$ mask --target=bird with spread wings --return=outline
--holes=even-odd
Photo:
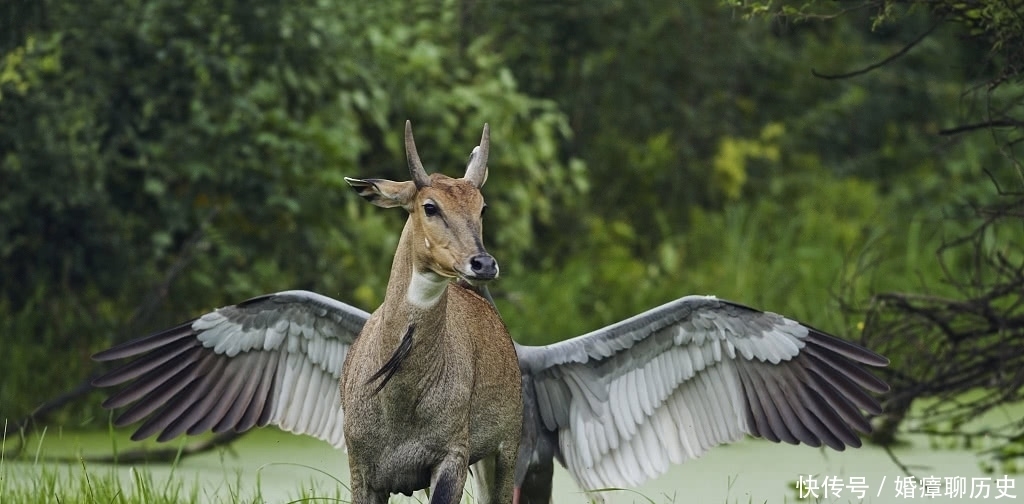
[[[545,346],[515,345],[522,374],[524,423],[515,477],[522,504],[551,502],[554,460],[559,460],[582,490],[634,487],[667,471],[669,467],[700,456],[712,447],[751,435],[774,441],[842,449],[861,446],[859,435],[872,429],[864,414],[879,415],[881,407],[872,394],[889,390],[868,368],[887,366],[888,360],[876,353],[780,315],[707,296],[686,296],[587,334]],[[143,421],[132,437],[138,441],[156,434],[162,442],[184,434],[246,430],[271,424],[289,432],[311,435],[344,449],[339,381],[348,349],[370,315],[365,311],[309,291],[283,291],[220,308],[181,325],[112,347],[93,356],[99,361],[132,360],[93,381],[97,387],[123,386],[103,403],[106,408],[126,408],[115,421],[117,427]]]

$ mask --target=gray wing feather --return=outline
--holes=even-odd
[[[870,392],[884,393],[889,387],[864,368],[888,365],[885,357],[781,316],[711,297],[687,296],[583,336],[542,347],[516,346],[522,371],[532,377],[541,424],[558,433],[559,445],[566,467],[584,489],[637,485],[666,471],[669,465],[699,456],[715,445],[737,440],[748,434],[793,444],[826,445],[838,450],[861,444],[857,432],[870,432],[870,425],[861,410],[877,415],[881,408]]]
[[[309,291],[286,291],[254,298],[239,304],[217,309],[185,324],[119,345],[93,355],[97,361],[135,359],[92,381],[97,387],[124,386],[103,403],[108,408],[129,407],[114,421],[117,427],[144,420],[132,437],[139,440],[158,433],[161,442],[187,433],[239,431],[270,424],[292,432],[312,435],[339,447],[344,447],[339,383],[346,354],[368,318],[367,312]]]

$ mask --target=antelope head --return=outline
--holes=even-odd
[[[489,149],[489,127],[484,125],[480,144],[473,150],[463,178],[452,178],[439,173],[427,174],[418,155],[412,132],[411,123],[406,121],[405,142],[408,166],[412,180],[400,182],[381,179],[345,179],[363,198],[380,207],[402,207],[410,213],[408,225],[413,255],[414,274],[433,275],[449,279],[461,278],[471,283],[484,282],[497,278],[499,271],[496,260],[485,250],[482,239],[482,218],[486,205],[480,190],[487,178],[487,165]]]

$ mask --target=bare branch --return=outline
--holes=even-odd
[[[944,129],[939,131],[939,135],[952,135],[984,129],[1011,127],[1024,127],[1024,121],[1008,119],[999,119],[983,122],[959,126],[952,128]]]
[[[900,50],[881,61],[868,66],[862,69],[842,74],[825,74],[818,72],[815,68],[810,71],[816,77],[829,80],[833,80],[849,78],[864,74],[881,67],[899,58],[908,52],[936,29],[940,23],[935,23],[927,30]]]
[[[968,422],[1003,404],[1024,400],[1024,242],[999,240],[993,248],[993,238],[1019,231],[1024,213],[1024,194],[1007,194],[1000,190],[998,203],[972,208],[975,223],[967,233],[944,242],[936,253],[944,273],[942,294],[931,292],[887,292],[873,296],[866,307],[859,309],[851,299],[841,304],[845,309],[863,312],[865,343],[887,354],[904,356],[904,362],[886,371],[885,378],[893,387],[885,402],[886,412],[875,422],[879,432],[873,437],[880,441],[893,441],[896,431],[906,418],[914,418],[920,425],[913,432],[948,432],[952,435],[973,436],[979,433],[962,429]],[[994,427],[984,434],[1006,444],[1024,439],[1024,421]],[[933,397],[935,403],[922,411],[911,410],[913,400]]]

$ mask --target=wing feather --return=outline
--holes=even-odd
[[[276,355],[272,354],[268,357],[268,366],[264,369],[257,388],[241,420],[238,430],[247,430],[253,427],[268,425],[272,417],[283,409],[282,403],[278,398],[286,392],[281,390],[281,386],[278,378],[283,375],[282,367],[290,354],[278,353]]]
[[[538,413],[547,429],[553,431],[564,423],[557,420],[553,401],[549,392],[549,387],[553,388],[561,386],[557,381],[549,381],[548,383],[535,384],[535,393],[537,400]]]
[[[168,347],[166,351],[151,353],[103,376],[101,381],[99,377],[94,383],[98,386],[107,386],[139,378],[145,376],[169,362],[174,363],[187,362],[188,358],[181,359],[180,355],[192,349],[199,345],[178,344]]]
[[[680,448],[684,455],[679,464],[690,458],[694,458],[700,453],[699,444],[696,438],[696,433],[693,427],[695,423],[689,408],[685,401],[681,400],[685,393],[686,384],[671,396],[667,402],[667,408],[670,414],[669,416],[673,421],[673,427],[677,429],[677,433],[680,439],[681,444]]]
[[[206,413],[189,427],[186,433],[192,435],[210,430],[224,418],[245,390],[246,376],[241,370],[245,368],[246,362],[251,356],[246,355],[239,358],[231,359],[225,372],[226,378],[221,380],[219,389],[209,394],[216,399],[215,403],[206,409]]]
[[[696,426],[698,430],[698,438],[702,452],[706,449],[709,442],[714,438],[714,434],[712,426],[712,420],[709,415],[710,411],[710,407],[702,377],[704,374],[697,374],[692,382],[691,391],[691,397],[694,407],[692,410],[695,416]]]
[[[299,412],[296,424],[296,429],[302,432],[306,432],[311,428],[310,422],[313,418],[317,402],[327,402],[325,401],[318,401],[317,395],[320,391],[319,383],[321,380],[322,373],[318,371],[314,372],[312,364],[307,361],[303,365],[303,386],[300,386],[301,407],[293,408]]]
[[[122,343],[94,355],[94,359],[103,361],[127,358],[143,354],[159,348],[164,348],[170,343],[183,337],[192,323],[185,323],[173,328],[144,337]],[[96,379],[101,383],[102,379]],[[108,386],[106,385],[96,385],[99,386]]]
[[[242,381],[242,387],[235,399],[224,415],[211,429],[216,433],[222,433],[231,430],[236,426],[240,426],[248,408],[254,402],[253,398],[262,381],[262,375],[246,376],[241,372],[237,372]],[[272,354],[264,353],[251,354],[246,357],[258,361],[251,364],[252,369],[263,369],[265,373],[269,366]]]
[[[783,396],[777,396],[771,398],[777,411],[781,417],[776,429],[781,441],[791,444],[799,444],[801,439],[810,439],[811,435],[805,424],[801,419],[798,410],[791,405],[790,400],[786,400]],[[793,394],[798,394],[798,391],[792,391]]]
[[[284,387],[292,391],[287,396],[287,400],[283,399],[281,403],[283,415],[279,416],[282,429],[289,431],[302,431],[300,423],[305,417],[304,407],[306,395],[309,391],[309,380],[313,373],[312,364],[308,359],[303,358],[301,354],[289,354],[287,364],[287,373]]]
[[[807,382],[809,387],[826,400],[831,408],[841,415],[843,421],[852,427],[857,431],[863,433],[869,433],[871,430],[871,426],[867,419],[860,413],[860,409],[852,402],[848,396],[839,391],[833,383],[823,378],[814,371],[814,369],[810,369],[808,373]]]
[[[647,478],[652,478],[656,477],[667,469],[667,465],[664,461],[664,451],[659,448],[656,433],[654,432],[652,423],[647,422],[641,425],[639,432],[642,440],[639,456],[641,465]]]
[[[877,414],[881,408],[871,393],[882,393],[889,388],[866,368],[884,366],[889,362],[880,355],[784,317],[711,297],[688,296],[579,337],[542,347],[517,346],[522,371],[532,377],[540,422],[549,430],[557,432],[564,464],[583,489],[637,485],[666,471],[670,463],[680,463],[699,456],[718,444],[735,441],[748,434],[790,444],[827,445],[836,449],[861,445],[857,433],[871,430],[865,414]]]
[[[174,393],[188,384],[182,378],[188,375],[188,370],[196,365],[198,356],[201,352],[201,348],[193,347],[184,352],[181,358],[166,361],[157,366],[153,367],[140,376],[135,387],[123,389],[107,398],[102,404],[105,408],[117,408],[126,406],[154,393],[169,382],[180,387]],[[126,423],[131,423],[150,413],[164,403],[157,400],[147,401],[151,403],[141,416],[128,420],[129,416],[122,415]],[[134,373],[118,373],[125,379],[133,379]],[[111,384],[120,383],[111,380]]]
[[[110,348],[93,356],[97,361],[133,360],[92,381],[98,387],[123,386],[103,403],[106,408],[128,408],[114,421],[117,426],[143,421],[132,437],[139,440],[156,434],[161,442],[186,433],[241,431],[271,423],[289,431],[315,436],[341,448],[343,444],[339,381],[347,351],[370,314],[322,295],[304,291],[286,291],[259,297],[210,312],[190,322]]]
[[[311,405],[309,418],[307,422],[306,432],[322,432],[326,426],[322,424],[326,416],[327,409],[331,403],[330,401],[313,400]],[[338,384],[329,374],[323,373],[317,373],[315,384],[316,390],[308,395],[307,398],[312,398],[325,397],[336,393],[340,395],[340,389],[337,388]]]
[[[180,371],[169,376],[169,381],[161,383],[154,383],[156,389],[141,400],[137,401],[119,417],[115,420],[114,424],[119,427],[136,422],[151,415],[155,411],[164,407],[179,393],[187,393],[188,387],[199,377],[195,371],[201,364],[199,360],[185,363],[180,367]]]
[[[641,370],[634,369],[626,374],[626,394],[629,402],[625,412],[631,416],[626,419],[631,433],[636,433],[636,426],[641,425],[644,421],[644,416],[643,407],[640,402],[640,398],[642,393],[642,383],[640,383]]]
[[[716,444],[722,442],[726,437],[726,423],[729,419],[724,410],[721,399],[726,395],[720,388],[724,385],[718,372],[718,366],[712,366],[707,371],[698,377],[702,383],[703,387],[705,403],[707,407],[708,418],[708,422],[707,426],[710,430],[711,438],[711,442]],[[713,347],[719,348],[718,344]]]
[[[171,419],[166,423],[166,427],[160,434],[157,440],[169,440],[182,434],[206,415],[219,398],[215,394],[223,376],[224,369],[230,362],[226,359],[211,359],[212,363],[208,371],[190,387],[188,394],[180,394],[175,398],[172,411],[176,413],[169,413],[165,418]]]
[[[666,457],[670,463],[681,463],[685,457],[682,446],[682,442],[675,424],[672,420],[671,415],[656,415],[651,418],[651,422],[660,443],[660,446],[664,448]]]
[[[831,376],[841,377],[858,389],[879,393],[883,392],[888,389],[887,385],[864,369],[858,366],[848,358],[843,358],[837,354],[830,354],[819,348],[810,347],[806,350],[807,354],[820,361],[819,369],[831,369]],[[861,393],[866,397],[871,397],[865,393]]]

